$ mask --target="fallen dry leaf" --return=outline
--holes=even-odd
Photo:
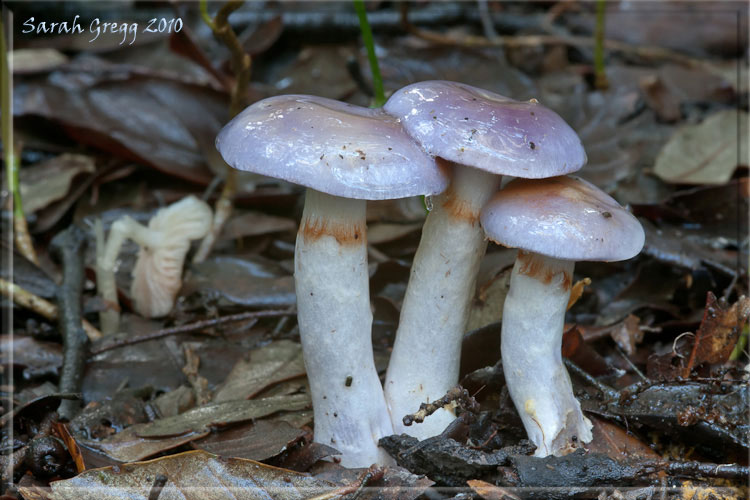
[[[235,458],[222,458],[203,451],[192,451],[148,461],[90,470],[70,479],[51,483],[51,490],[46,497],[34,496],[40,491],[30,492],[29,498],[44,498],[48,500],[101,500],[131,498],[152,498],[152,489],[160,486],[159,500],[188,500],[209,498],[213,500],[302,499],[313,497],[334,488],[334,484],[295,472],[269,466],[250,460]],[[21,491],[26,497],[27,491]]]
[[[234,401],[210,404],[202,407],[195,408],[177,416],[156,420],[149,423],[133,425],[114,435],[101,441],[79,440],[80,444],[105,454],[109,457],[121,462],[131,462],[144,459],[164,451],[177,447],[208,435],[213,427],[224,426],[266,416],[281,411],[299,410],[310,405],[308,395],[294,395],[248,401]]]
[[[56,49],[50,48],[27,48],[22,49],[13,50],[11,54],[12,66],[14,74],[27,74],[45,72],[56,68],[64,64],[68,61],[68,57]]]
[[[299,441],[306,432],[294,427],[283,421],[273,421],[259,420],[256,422],[242,425],[214,433],[190,444],[195,448],[219,455],[262,461],[267,460],[278,455],[286,450],[293,444]]]
[[[686,184],[723,184],[729,181],[735,170],[743,161],[739,151],[747,152],[748,143],[747,132],[748,113],[735,110],[724,110],[711,115],[698,125],[686,125],[678,129],[664,146],[657,157],[654,169],[654,173],[666,182]]]
[[[511,493],[505,489],[487,482],[480,480],[468,480],[467,483],[471,488],[476,493],[486,500],[519,500],[519,497]]]
[[[720,364],[727,361],[739,337],[740,332],[750,316],[750,298],[743,296],[729,308],[716,299],[713,293],[709,291],[701,325],[695,335],[692,351],[683,371],[683,376],[688,377],[693,367],[704,363],[715,364]]]
[[[592,431],[593,437],[591,442],[587,444],[586,448],[592,453],[601,453],[619,461],[629,460],[636,461],[656,460],[660,459],[660,455],[654,451],[646,444],[633,435],[627,432],[620,427],[603,419],[598,418],[590,414],[587,414],[593,425]]]
[[[76,176],[83,173],[93,173],[96,168],[93,158],[83,155],[66,153],[31,166],[22,168],[19,173],[20,187],[24,210],[28,213],[35,212],[64,197],[69,191]]]
[[[610,332],[610,336],[627,355],[631,356],[635,354],[636,347],[643,339],[644,334],[640,327],[640,317],[630,314]]]
[[[249,359],[238,360],[222,386],[215,393],[213,401],[219,402],[252,398],[266,388],[274,384],[297,377],[304,376],[305,370],[301,345],[287,340],[281,340],[264,346],[249,353]]]

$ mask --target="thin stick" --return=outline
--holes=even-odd
[[[622,357],[634,371],[643,381],[648,382],[650,381],[635,364],[631,361],[625,352],[621,349],[619,345],[615,344],[615,348]]]
[[[570,46],[592,48],[595,42],[593,38],[588,36],[531,35],[515,36],[499,36],[494,39],[473,35],[466,35],[459,37],[454,37],[416,27],[408,21],[408,2],[401,2],[402,25],[406,31],[420,38],[437,44],[470,47],[489,47],[504,46],[513,48],[524,47],[535,47],[547,45],[566,45]],[[710,62],[693,58],[665,48],[653,46],[640,46],[614,40],[604,39],[603,44],[605,49],[633,55],[650,60],[667,60],[676,62],[689,67],[711,67]]]
[[[0,294],[7,297],[20,306],[38,314],[51,322],[58,320],[58,309],[56,305],[7,280],[0,279]],[[88,338],[92,341],[102,338],[102,333],[86,320],[82,319],[82,326]]]
[[[184,334],[198,332],[209,328],[231,323],[264,317],[295,316],[297,311],[291,308],[284,310],[276,310],[254,311],[225,316],[213,319],[203,320],[188,324],[162,329],[158,331],[137,337],[133,337],[115,341],[102,345],[96,346],[90,350],[91,354],[97,354],[118,348],[164,337],[177,334]]]
[[[215,37],[222,41],[230,51],[230,65],[235,77],[235,83],[230,92],[231,97],[230,106],[230,117],[234,117],[246,106],[247,92],[250,80],[252,59],[243,47],[228,21],[229,15],[243,5],[244,0],[231,0],[221,8],[214,19],[210,20],[205,3],[201,2],[201,14],[204,20],[211,28]],[[208,257],[226,222],[232,214],[233,208],[233,202],[237,189],[236,171],[228,165],[225,174],[224,185],[220,196],[215,205],[212,228],[203,240],[193,259],[193,263],[198,263],[203,261]]]
[[[664,470],[670,475],[688,476],[691,477],[698,475],[705,477],[720,478],[735,480],[740,479],[747,480],[750,470],[747,466],[736,464],[719,464],[694,461],[684,462],[666,462],[665,461],[647,461],[642,464],[642,467],[652,467],[658,470]]]
[[[600,382],[570,360],[564,357],[564,363],[569,372],[572,372],[597,389],[610,400],[617,400],[620,396],[620,392]]]
[[[59,327],[63,337],[63,362],[59,382],[59,391],[64,392],[79,392],[82,384],[88,340],[82,327],[81,300],[84,276],[83,252],[86,242],[86,236],[82,229],[72,225],[53,239],[51,245],[62,261],[63,281],[57,292],[59,309],[58,318]],[[80,401],[63,400],[58,410],[62,419],[72,420],[79,413]]]

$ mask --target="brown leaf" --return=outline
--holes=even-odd
[[[738,148],[747,152],[747,135],[748,113],[736,110],[724,110],[713,114],[697,125],[685,125],[678,129],[664,146],[656,160],[653,172],[666,182],[690,184],[724,184],[730,179],[735,170],[744,160],[738,157]],[[740,131],[736,130],[739,124]]]
[[[590,453],[603,453],[616,460],[620,461],[627,460],[640,461],[658,459],[661,457],[646,444],[633,435],[627,432],[618,426],[590,414],[588,415],[593,425],[592,431],[593,439],[586,447]]]
[[[93,173],[96,168],[93,158],[77,154],[63,154],[29,167],[22,168],[19,173],[20,187],[24,210],[29,213],[34,212],[66,196],[76,176],[83,173]]]
[[[632,314],[630,314],[610,332],[610,336],[627,355],[631,356],[635,353],[636,345],[640,343],[643,339],[643,332],[640,328],[640,318]]]
[[[658,75],[649,75],[642,78],[639,82],[647,103],[656,113],[661,120],[667,122],[674,122],[680,119],[682,116],[680,108],[680,103],[676,96],[672,94]]]
[[[251,420],[285,410],[296,410],[309,406],[309,395],[295,395],[249,401],[232,401],[195,408],[177,416],[156,420],[149,423],[133,425],[109,438],[100,441],[80,440],[80,442],[88,447],[106,454],[109,457],[122,462],[130,462],[147,458],[161,452],[177,447],[208,435],[213,427]]]
[[[301,472],[307,472],[313,464],[326,457],[340,454],[340,452],[334,448],[320,443],[310,442],[305,445],[296,447],[286,454],[282,456],[280,460],[272,462],[273,464],[284,468]]]
[[[476,493],[486,500],[519,500],[519,497],[511,493],[505,489],[487,482],[480,480],[468,480],[467,483],[471,488]]]
[[[21,81],[16,87],[14,97],[14,112],[18,115],[37,115],[62,124],[70,136],[82,143],[107,151],[124,158],[150,165],[168,174],[194,182],[209,183],[211,176],[205,164],[204,150],[213,146],[214,137],[226,120],[226,104],[222,95],[213,90],[168,79],[142,75],[128,66],[121,67],[90,58],[76,66],[66,65],[67,71],[52,71],[44,81]]]
[[[266,388],[279,382],[304,375],[305,371],[301,345],[287,340],[282,340],[270,344],[250,352],[249,359],[242,359],[237,362],[222,386],[215,391],[214,402],[219,402],[252,398]]]
[[[222,458],[203,451],[192,451],[148,461],[87,471],[71,479],[53,482],[51,500],[102,500],[130,498],[148,498],[157,477],[164,476],[166,480],[159,496],[160,500],[180,499],[249,500],[270,498],[281,499],[304,499],[321,494],[333,488],[332,484],[295,472],[264,465],[255,461],[237,458]]]
[[[80,473],[87,469],[80,448],[68,430],[67,426],[60,422],[55,423],[55,432],[63,441],[70,454],[76,467],[77,472]]]
[[[195,448],[219,455],[262,461],[275,457],[300,440],[306,432],[293,427],[286,422],[259,420],[257,422],[238,426],[212,434],[191,444]]]
[[[192,266],[190,275],[183,284],[181,295],[186,296],[189,303],[194,300],[200,302],[207,300],[217,303],[218,307],[229,306],[258,307],[282,307],[294,305],[296,301],[293,277],[278,264],[262,258],[248,255],[244,258],[229,256],[214,256],[201,263]]]
[[[310,405],[310,394],[297,394],[299,395],[281,396],[245,401],[231,401],[220,403],[215,403],[195,408],[177,416],[153,421],[140,427],[136,434],[141,437],[164,437],[175,436],[193,432],[201,432],[215,427],[262,417],[281,411],[300,410]]]
[[[580,330],[575,324],[573,327],[564,332],[562,343],[562,355],[590,374],[596,376],[611,373],[612,370],[604,358],[599,355],[593,347],[586,343]]]
[[[715,364],[721,364],[727,361],[738,339],[742,328],[750,315],[750,298],[743,296],[729,308],[717,299],[712,292],[708,292],[706,305],[702,322],[696,334],[691,354],[683,371],[683,376],[687,378],[694,367],[704,363]]]

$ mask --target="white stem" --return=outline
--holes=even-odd
[[[114,265],[108,266],[104,259],[105,247],[105,239],[103,227],[101,219],[97,218],[94,225],[94,229],[96,238],[96,279],[98,292],[105,304],[113,306],[99,313],[100,325],[100,329],[105,335],[115,333],[118,329],[120,316],[118,308],[117,292],[114,269]]]
[[[315,427],[314,440],[342,451],[342,465],[349,467],[366,467],[374,463],[386,464],[392,462],[388,454],[376,445],[380,438],[393,433],[380,381],[374,365],[371,334],[372,314],[370,307],[366,240],[365,201],[340,198],[308,189],[295,252],[295,279],[299,326],[306,367],[312,395]]]
[[[128,216],[124,216],[112,223],[106,243],[104,244],[103,232],[96,228],[97,234],[97,288],[99,293],[106,302],[113,304],[116,308],[103,312],[100,316],[102,332],[106,335],[116,332],[119,327],[119,321],[120,315],[117,309],[118,300],[115,276],[116,261],[122,246],[126,239],[131,239],[141,246],[153,246],[157,243],[158,237],[153,231]]]
[[[591,423],[583,414],[573,392],[569,376],[562,362],[561,348],[565,311],[569,299],[574,262],[556,259],[536,254],[519,251],[511,276],[510,288],[504,304],[501,345],[503,366],[507,387],[530,439],[537,447],[535,456],[564,455],[592,439]]]
[[[434,208],[428,216],[422,231],[422,237],[412,266],[410,278],[403,304],[395,342],[386,378],[385,393],[395,431],[423,439],[439,434],[456,416],[451,410],[442,409],[425,419],[424,423],[404,426],[402,420],[405,415],[415,413],[421,403],[433,401],[441,397],[458,382],[461,344],[467,322],[478,270],[488,244],[479,223],[479,211],[495,192],[501,177],[457,164],[451,188],[434,200]]]

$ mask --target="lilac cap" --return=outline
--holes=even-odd
[[[488,237],[501,245],[517,248],[565,260],[615,261],[628,259],[638,254],[644,245],[644,231],[638,220],[611,197],[592,184],[576,176],[563,176],[538,180],[516,179],[507,184],[482,210],[481,223]]]
[[[262,100],[246,108],[221,130],[216,140],[216,147],[226,162],[234,168],[258,173],[309,187],[332,195],[356,199],[379,200],[440,193],[447,187],[449,179],[445,171],[407,135],[397,120],[378,109],[369,109],[320,97],[300,95],[283,95]]]
[[[535,100],[521,102],[468,85],[447,81],[426,81],[407,86],[394,93],[384,106],[385,111],[400,119],[407,132],[419,142],[427,152],[454,162],[485,170],[492,173],[527,178],[542,178],[566,174],[579,170],[588,160],[578,135],[561,117]]]

